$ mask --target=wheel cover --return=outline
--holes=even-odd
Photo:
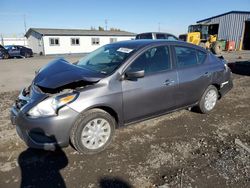
[[[205,105],[204,105],[206,109],[207,110],[209,111],[213,109],[217,101],[217,94],[215,90],[209,90],[206,95],[205,98]]]
[[[107,120],[106,120],[102,118],[95,118],[97,119],[90,120],[83,129],[81,135],[81,141],[84,147],[94,150],[94,149],[98,149],[103,146],[107,142],[110,137],[111,133],[111,127]]]

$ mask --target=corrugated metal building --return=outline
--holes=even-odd
[[[218,39],[220,40],[224,39],[225,40],[230,40],[235,41],[236,47],[236,49],[241,49],[241,47],[245,50],[250,50],[250,12],[246,11],[232,11],[226,13],[208,18],[198,21],[196,22],[199,24],[206,24],[211,25],[218,30]]]

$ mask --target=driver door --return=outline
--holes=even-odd
[[[126,71],[144,70],[146,75],[142,78],[134,79],[126,79],[126,73],[125,76],[125,80],[122,81],[123,99],[123,105],[124,119],[125,123],[131,122],[151,116],[159,114],[172,109],[175,107],[176,103],[175,97],[177,92],[178,86],[177,72],[173,68],[170,57],[169,46],[158,46],[145,51],[134,61]]]

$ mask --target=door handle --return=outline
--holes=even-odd
[[[164,83],[164,85],[168,86],[171,85],[172,85],[176,82],[173,80],[166,80]]]
[[[208,72],[206,72],[202,75],[207,77],[210,76],[210,73]]]

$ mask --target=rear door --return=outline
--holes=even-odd
[[[126,80],[126,79],[122,81],[123,99],[123,103],[124,119],[126,123],[133,121],[153,115],[161,113],[165,111],[173,109],[175,106],[175,98],[178,86],[177,73],[173,68],[170,56],[169,46],[160,46],[156,47],[152,47],[144,52],[131,64],[127,70],[145,70],[145,77],[134,80]]]
[[[177,95],[177,106],[180,107],[193,104],[199,101],[203,93],[208,86],[210,82],[211,78],[211,73],[209,70],[209,64],[205,61],[207,61],[207,53],[204,52],[191,47],[183,46],[174,46],[173,49],[175,56],[176,62],[179,81],[179,89]]]

